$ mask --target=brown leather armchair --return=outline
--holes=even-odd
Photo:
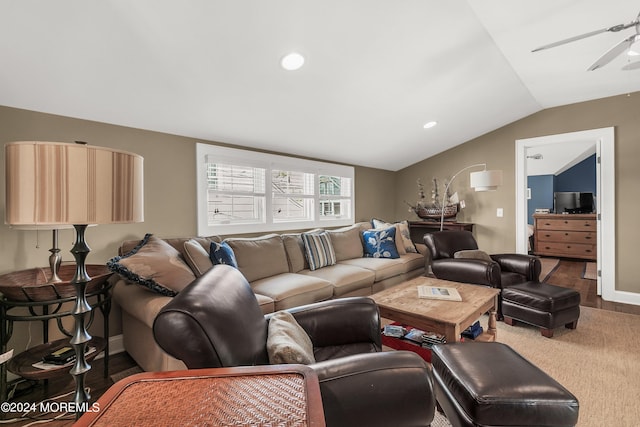
[[[318,374],[327,426],[429,426],[434,416],[435,408],[432,373],[424,361],[416,353],[400,351],[381,352],[380,319],[376,304],[368,297],[355,297],[327,301],[288,309],[312,340],[316,363],[309,366]],[[270,314],[264,316],[248,283],[236,269],[225,265],[217,265],[184,289],[160,311],[154,322],[153,328],[156,341],[169,354],[183,361],[189,369],[269,364],[266,346]]]
[[[447,230],[424,234],[424,242],[427,247],[426,263],[431,266],[432,273],[439,279],[490,286],[496,288],[503,289],[516,284],[531,281],[539,281],[541,266],[540,259],[534,256],[520,254],[498,254],[490,255],[492,261],[464,258],[455,258],[454,254],[459,251],[468,250],[478,250],[478,244],[470,231],[459,231]],[[502,298],[499,294],[497,316],[499,320],[503,320],[502,309]]]

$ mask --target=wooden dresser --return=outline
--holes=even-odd
[[[552,256],[593,260],[597,260],[597,235],[596,214],[534,214],[535,227],[534,244],[534,251],[536,255]]]

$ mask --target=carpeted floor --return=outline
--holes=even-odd
[[[498,341],[508,345],[559,382],[578,398],[580,407],[578,427],[597,427],[613,425],[617,427],[635,427],[640,419],[640,405],[636,402],[640,392],[640,342],[634,335],[640,331],[640,316],[581,306],[581,315],[576,329],[572,330],[561,327],[554,330],[554,337],[550,339],[542,336],[537,328],[521,323],[513,327],[501,322],[497,323]],[[449,427],[448,422],[445,417],[437,415],[432,427]],[[487,325],[487,315],[480,320],[483,325]]]
[[[578,398],[580,405],[579,426],[584,427],[613,425],[620,426],[636,426],[640,417],[640,406],[637,401],[640,394],[640,342],[636,336],[640,328],[640,316],[585,307],[581,307],[581,313],[576,330],[561,328],[554,330],[554,337],[550,339],[541,336],[539,330],[531,326],[520,324],[512,327],[498,321],[498,341],[509,345],[563,385]]]
[[[436,411],[434,418],[434,419],[431,424],[430,427],[452,427],[450,423],[445,416]]]

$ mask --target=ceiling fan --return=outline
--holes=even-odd
[[[633,44],[640,41],[640,12],[635,20],[626,24],[621,24],[579,35],[562,40],[536,48],[531,52],[535,52],[551,48],[576,41],[606,32],[619,32],[635,26],[636,33],[618,43],[606,52],[595,62],[587,70],[592,71],[602,67],[607,64],[619,55],[626,50],[630,49]],[[640,68],[640,62],[635,62],[626,65],[623,69],[627,70]]]

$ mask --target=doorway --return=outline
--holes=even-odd
[[[576,132],[525,139],[516,141],[516,252],[521,253],[528,253],[527,208],[527,175],[526,156],[529,149],[552,144],[561,144],[574,143],[578,141],[590,141],[596,145],[596,159],[598,163],[596,168],[597,194],[596,202],[597,208],[597,238],[598,292],[605,301],[629,302],[627,293],[616,291],[615,286],[615,192],[614,147],[614,127]]]

